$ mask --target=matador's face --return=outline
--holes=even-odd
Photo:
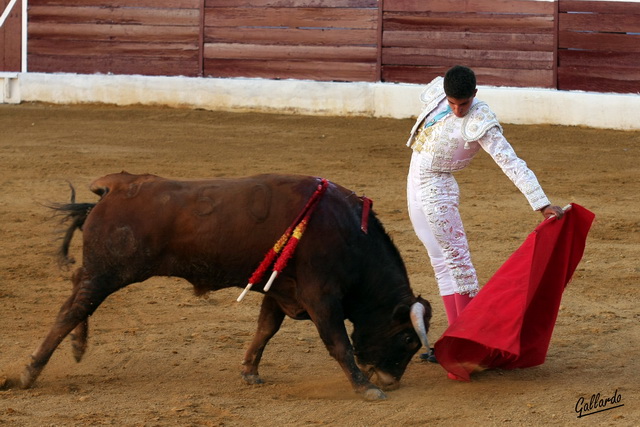
[[[447,100],[450,107],[455,116],[461,118],[465,116],[469,111],[472,105],[473,100],[477,92],[477,88],[472,97],[460,99],[447,96]]]

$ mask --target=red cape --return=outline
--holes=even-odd
[[[583,255],[587,234],[596,215],[575,203],[562,219],[548,219],[543,221],[527,238],[520,248],[513,253],[435,344],[436,358],[443,368],[464,381],[470,381],[470,374],[475,371],[492,368],[511,369],[537,366],[544,362],[557,316],[562,294]]]

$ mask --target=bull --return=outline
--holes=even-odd
[[[83,231],[82,264],[72,274],[73,291],[60,309],[50,330],[32,355],[20,378],[20,387],[31,387],[62,340],[69,334],[74,357],[79,363],[87,347],[88,319],[108,296],[132,283],[141,282],[153,276],[171,276],[183,278],[192,284],[196,295],[229,287],[241,287],[301,210],[318,187],[318,177],[268,174],[244,178],[189,181],[170,180],[150,174],[136,175],[123,172],[105,176],[94,181],[89,188],[101,198],[95,203],[75,203],[75,192],[70,203],[53,206],[70,221],[60,252],[61,258],[69,260],[69,246],[76,229]],[[368,400],[386,399],[384,391],[397,388],[409,362],[422,345],[428,346],[427,335],[431,314],[430,302],[412,293],[405,267],[399,252],[372,210],[363,209],[363,198],[343,187],[329,181],[290,260],[266,293],[262,281],[251,289],[264,294],[259,314],[257,331],[245,353],[241,375],[248,384],[263,383],[257,371],[265,346],[279,329],[285,317],[313,322],[330,355],[339,363],[355,391]],[[350,340],[345,326],[345,318],[354,325]],[[368,221],[367,230],[361,230],[363,220]]]

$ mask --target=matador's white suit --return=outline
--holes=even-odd
[[[407,146],[413,149],[407,183],[408,208],[411,221],[417,235],[428,251],[441,295],[445,296],[455,294],[474,296],[479,290],[477,276],[470,257],[469,248],[458,208],[459,200],[459,188],[452,174],[466,167],[481,148],[488,152],[504,172],[525,196],[533,209],[538,210],[550,204],[534,174],[516,154],[502,133],[502,129],[495,115],[486,104],[474,98],[469,112],[462,118],[457,117],[450,111],[443,87],[444,78],[438,77],[427,86],[421,97],[425,107],[413,128]]]

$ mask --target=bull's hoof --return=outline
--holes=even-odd
[[[24,390],[31,388],[34,382],[28,374],[24,373],[20,376],[20,384],[18,384],[19,387]]]
[[[36,368],[31,365],[27,365],[21,374],[20,377],[18,386],[23,389],[29,389],[35,382],[42,370],[42,368]]]
[[[81,362],[82,359],[86,349],[86,345],[76,345],[76,343],[72,343],[72,352],[74,359],[77,363]]]
[[[22,389],[27,389],[31,388],[32,384],[34,383],[35,379],[29,369],[25,369],[21,375],[20,377],[19,386]]]
[[[387,398],[386,394],[381,390],[377,388],[368,388],[363,394],[364,399],[368,401],[375,401],[386,400]]]
[[[260,375],[252,374],[244,374],[243,372],[242,377],[246,384],[253,385],[263,384],[265,382],[258,376]]]

